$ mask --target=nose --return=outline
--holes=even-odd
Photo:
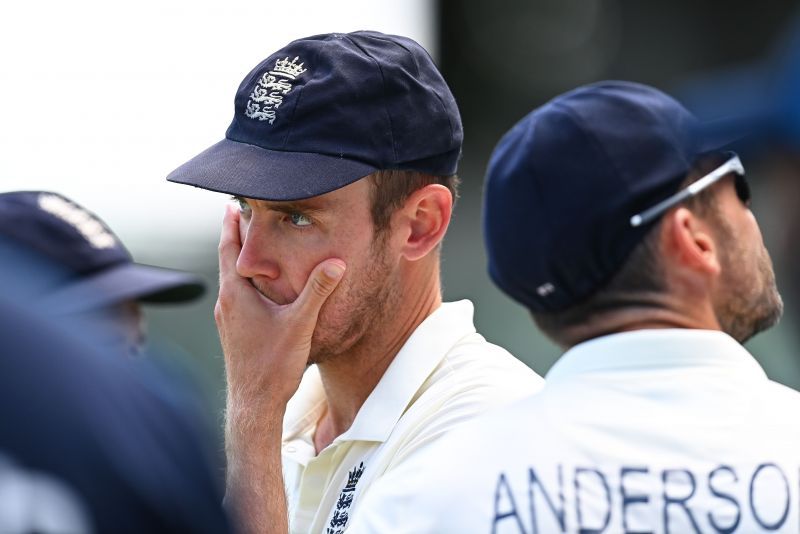
[[[253,278],[264,277],[273,280],[277,279],[281,273],[277,262],[270,250],[268,245],[269,241],[263,229],[254,224],[254,220],[250,224],[242,237],[242,248],[239,255],[236,266],[238,274],[243,277],[253,279]]]

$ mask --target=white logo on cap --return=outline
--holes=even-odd
[[[291,82],[307,70],[302,62],[298,64],[299,56],[290,61],[287,56],[285,59],[278,59],[273,70],[268,71],[261,76],[252,92],[246,105],[245,116],[261,121],[267,121],[273,125],[277,110],[283,102],[284,96],[290,92],[293,87]]]
[[[537,294],[541,297],[547,297],[555,291],[555,286],[551,283],[548,282],[539,286],[536,290]]]
[[[93,247],[97,249],[114,248],[117,243],[115,238],[103,225],[88,212],[56,195],[42,194],[38,198],[38,204],[41,209],[55,216],[76,228]]]

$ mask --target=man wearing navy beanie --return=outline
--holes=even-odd
[[[488,166],[484,220],[490,275],[502,290],[528,308],[542,331],[567,350],[549,372],[540,393],[463,426],[426,452],[436,467],[424,470],[412,463],[403,467],[428,484],[424,497],[404,488],[380,486],[363,506],[370,514],[354,532],[377,532],[382,527],[403,520],[407,532],[795,532],[800,513],[797,489],[800,460],[800,394],[770,380],[742,342],[776,323],[783,311],[771,264],[752,211],[743,165],[724,139],[710,139],[705,128],[673,98],[651,87],[629,82],[600,82],[561,95],[521,119],[500,141]]]
[[[425,49],[409,38],[363,31],[351,33],[318,35],[294,41],[268,57],[247,75],[236,93],[234,118],[224,139],[173,172],[168,180],[233,195],[238,208],[225,214],[220,245],[220,293],[215,313],[226,362],[227,390],[226,435],[228,504],[237,512],[244,532],[341,532],[358,524],[362,501],[377,480],[404,487],[406,480],[394,476],[398,468],[456,425],[492,407],[536,391],[542,379],[503,350],[485,341],[474,329],[471,302],[442,303],[439,254],[456,196],[456,171],[462,143],[461,119],[452,94]]]

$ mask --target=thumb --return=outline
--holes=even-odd
[[[304,288],[296,301],[300,313],[307,318],[316,318],[323,304],[338,285],[342,278],[346,269],[346,265],[342,260],[333,258],[325,260],[316,266],[311,273]]]

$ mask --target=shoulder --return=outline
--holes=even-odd
[[[785,408],[800,408],[800,392],[782,384],[769,379],[767,388],[768,394],[768,401],[782,406]]]
[[[537,393],[545,383],[541,377],[502,348],[488,342],[479,335],[474,333],[465,336],[452,346],[415,393],[384,446],[388,450],[392,450],[391,458],[381,470],[384,474],[396,468],[412,457],[422,456],[424,461],[428,445],[468,422],[486,413]]]
[[[542,383],[542,378],[503,348],[488,341],[476,331],[473,320],[473,305],[467,300],[455,302],[445,303],[414,332],[414,343],[409,343],[415,352],[427,352],[426,358],[435,355],[437,364],[423,386],[423,390],[438,384],[446,384],[449,388],[459,384],[494,387],[501,384],[506,388],[520,384],[528,394],[532,387],[539,388]]]
[[[423,387],[433,389],[445,386],[449,389],[455,387],[456,391],[465,389],[484,388],[503,392],[515,399],[538,391],[544,384],[543,378],[503,348],[487,341],[479,333],[472,333],[459,340],[445,355]]]
[[[495,408],[506,405],[538,392],[545,383],[540,376],[501,347],[490,343],[477,334],[471,334],[462,339],[451,348],[419,389],[400,423],[425,434],[427,438],[442,433]]]
[[[800,393],[795,390],[777,382],[769,380],[758,396],[754,398],[755,402],[753,413],[755,421],[762,425],[779,430],[783,434],[790,432],[797,436],[798,441],[800,441],[800,425],[796,424],[800,410]]]
[[[502,445],[527,440],[532,451],[537,449],[536,440],[528,441],[536,431],[535,421],[525,419],[537,394],[530,398],[504,407],[497,407],[456,426],[447,434],[423,444],[394,469],[377,481],[355,511],[349,532],[358,533],[396,532],[401,533],[434,532],[489,532],[492,528],[492,511],[496,508],[497,494],[509,491],[502,477],[507,448]],[[520,433],[520,424],[528,429]]]

